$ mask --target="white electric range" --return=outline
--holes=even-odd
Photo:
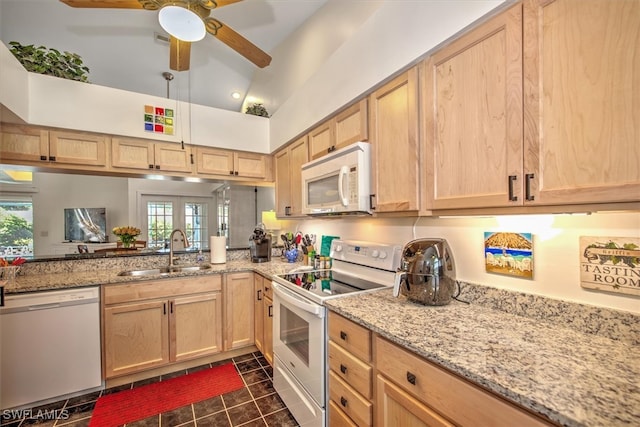
[[[358,241],[333,240],[331,246],[332,267],[328,270],[315,270],[303,267],[285,274],[275,276],[272,283],[274,295],[273,349],[274,353],[274,387],[300,425],[306,427],[323,427],[327,425],[326,410],[328,401],[327,310],[323,303],[327,300],[393,286],[395,274],[400,265],[402,245]]]

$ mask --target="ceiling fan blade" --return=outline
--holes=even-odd
[[[271,57],[255,45],[228,26],[222,23],[216,19],[211,17],[204,18],[206,30],[211,34],[223,42],[250,61],[259,67],[263,68],[269,65],[271,61]]]
[[[200,0],[200,3],[206,8],[210,10],[221,7],[225,6],[239,2],[244,0]]]
[[[170,38],[170,69],[177,71],[185,71],[189,69],[190,65],[190,56],[191,42],[182,41],[172,36]]]
[[[143,9],[143,7],[138,0],[60,0],[61,2],[66,4],[69,6],[79,8],[110,8],[133,9]]]

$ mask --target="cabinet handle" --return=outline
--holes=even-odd
[[[170,313],[173,314],[174,310],[174,304],[172,300],[170,303]]]
[[[163,303],[163,315],[166,315],[167,314],[166,307],[166,303]]]
[[[290,206],[286,206],[285,209],[285,216],[290,216],[291,214],[291,208]]]
[[[369,197],[370,208],[371,210],[375,210],[376,209],[375,207],[374,200],[376,196],[375,194],[371,194]]]
[[[257,300],[260,301],[262,300],[262,298],[261,294],[262,290],[257,290]]]
[[[56,161],[56,157],[54,156],[49,156],[49,161],[55,162]]]
[[[534,174],[526,174],[525,177],[525,199],[528,201],[534,201],[536,197],[531,194],[531,181],[534,177]]]
[[[514,182],[518,179],[516,175],[511,175],[509,176],[508,185],[508,191],[509,201],[516,201],[518,200],[517,196],[514,196],[513,191]]]
[[[148,168],[149,166],[149,169],[153,169],[154,167],[154,165],[153,164],[149,164]]]
[[[347,399],[346,399],[342,396],[341,395],[340,402],[343,407],[346,407],[348,403]]]
[[[40,155],[40,160],[45,161],[47,161],[47,156],[42,155],[41,157]]]
[[[412,372],[407,371],[406,377],[408,382],[412,384],[412,385],[416,385],[416,378],[415,374],[411,373]]]
[[[193,166],[194,162],[194,155],[192,154],[190,154],[190,162]],[[184,147],[183,148],[184,150]]]
[[[340,331],[340,338],[345,341],[347,340],[347,333],[343,331]]]
[[[235,170],[234,175],[238,176],[239,174],[237,170],[236,172]]]
[[[342,364],[340,364],[340,370],[342,374],[346,374],[347,370],[347,367]]]
[[[160,165],[156,165],[155,168],[155,169],[159,170],[160,169]]]
[[[228,173],[231,175],[235,174],[234,173],[232,170]]]
[[[271,304],[268,308],[268,317],[273,317],[272,309],[273,307]]]

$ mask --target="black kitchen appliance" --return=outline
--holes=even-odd
[[[271,258],[272,245],[271,240],[271,236],[264,231],[264,226],[260,223],[255,229],[249,240],[249,246],[251,261],[255,263],[268,262]]]

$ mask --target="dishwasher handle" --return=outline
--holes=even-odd
[[[3,307],[5,303],[4,294],[4,286],[0,286],[0,307]]]

